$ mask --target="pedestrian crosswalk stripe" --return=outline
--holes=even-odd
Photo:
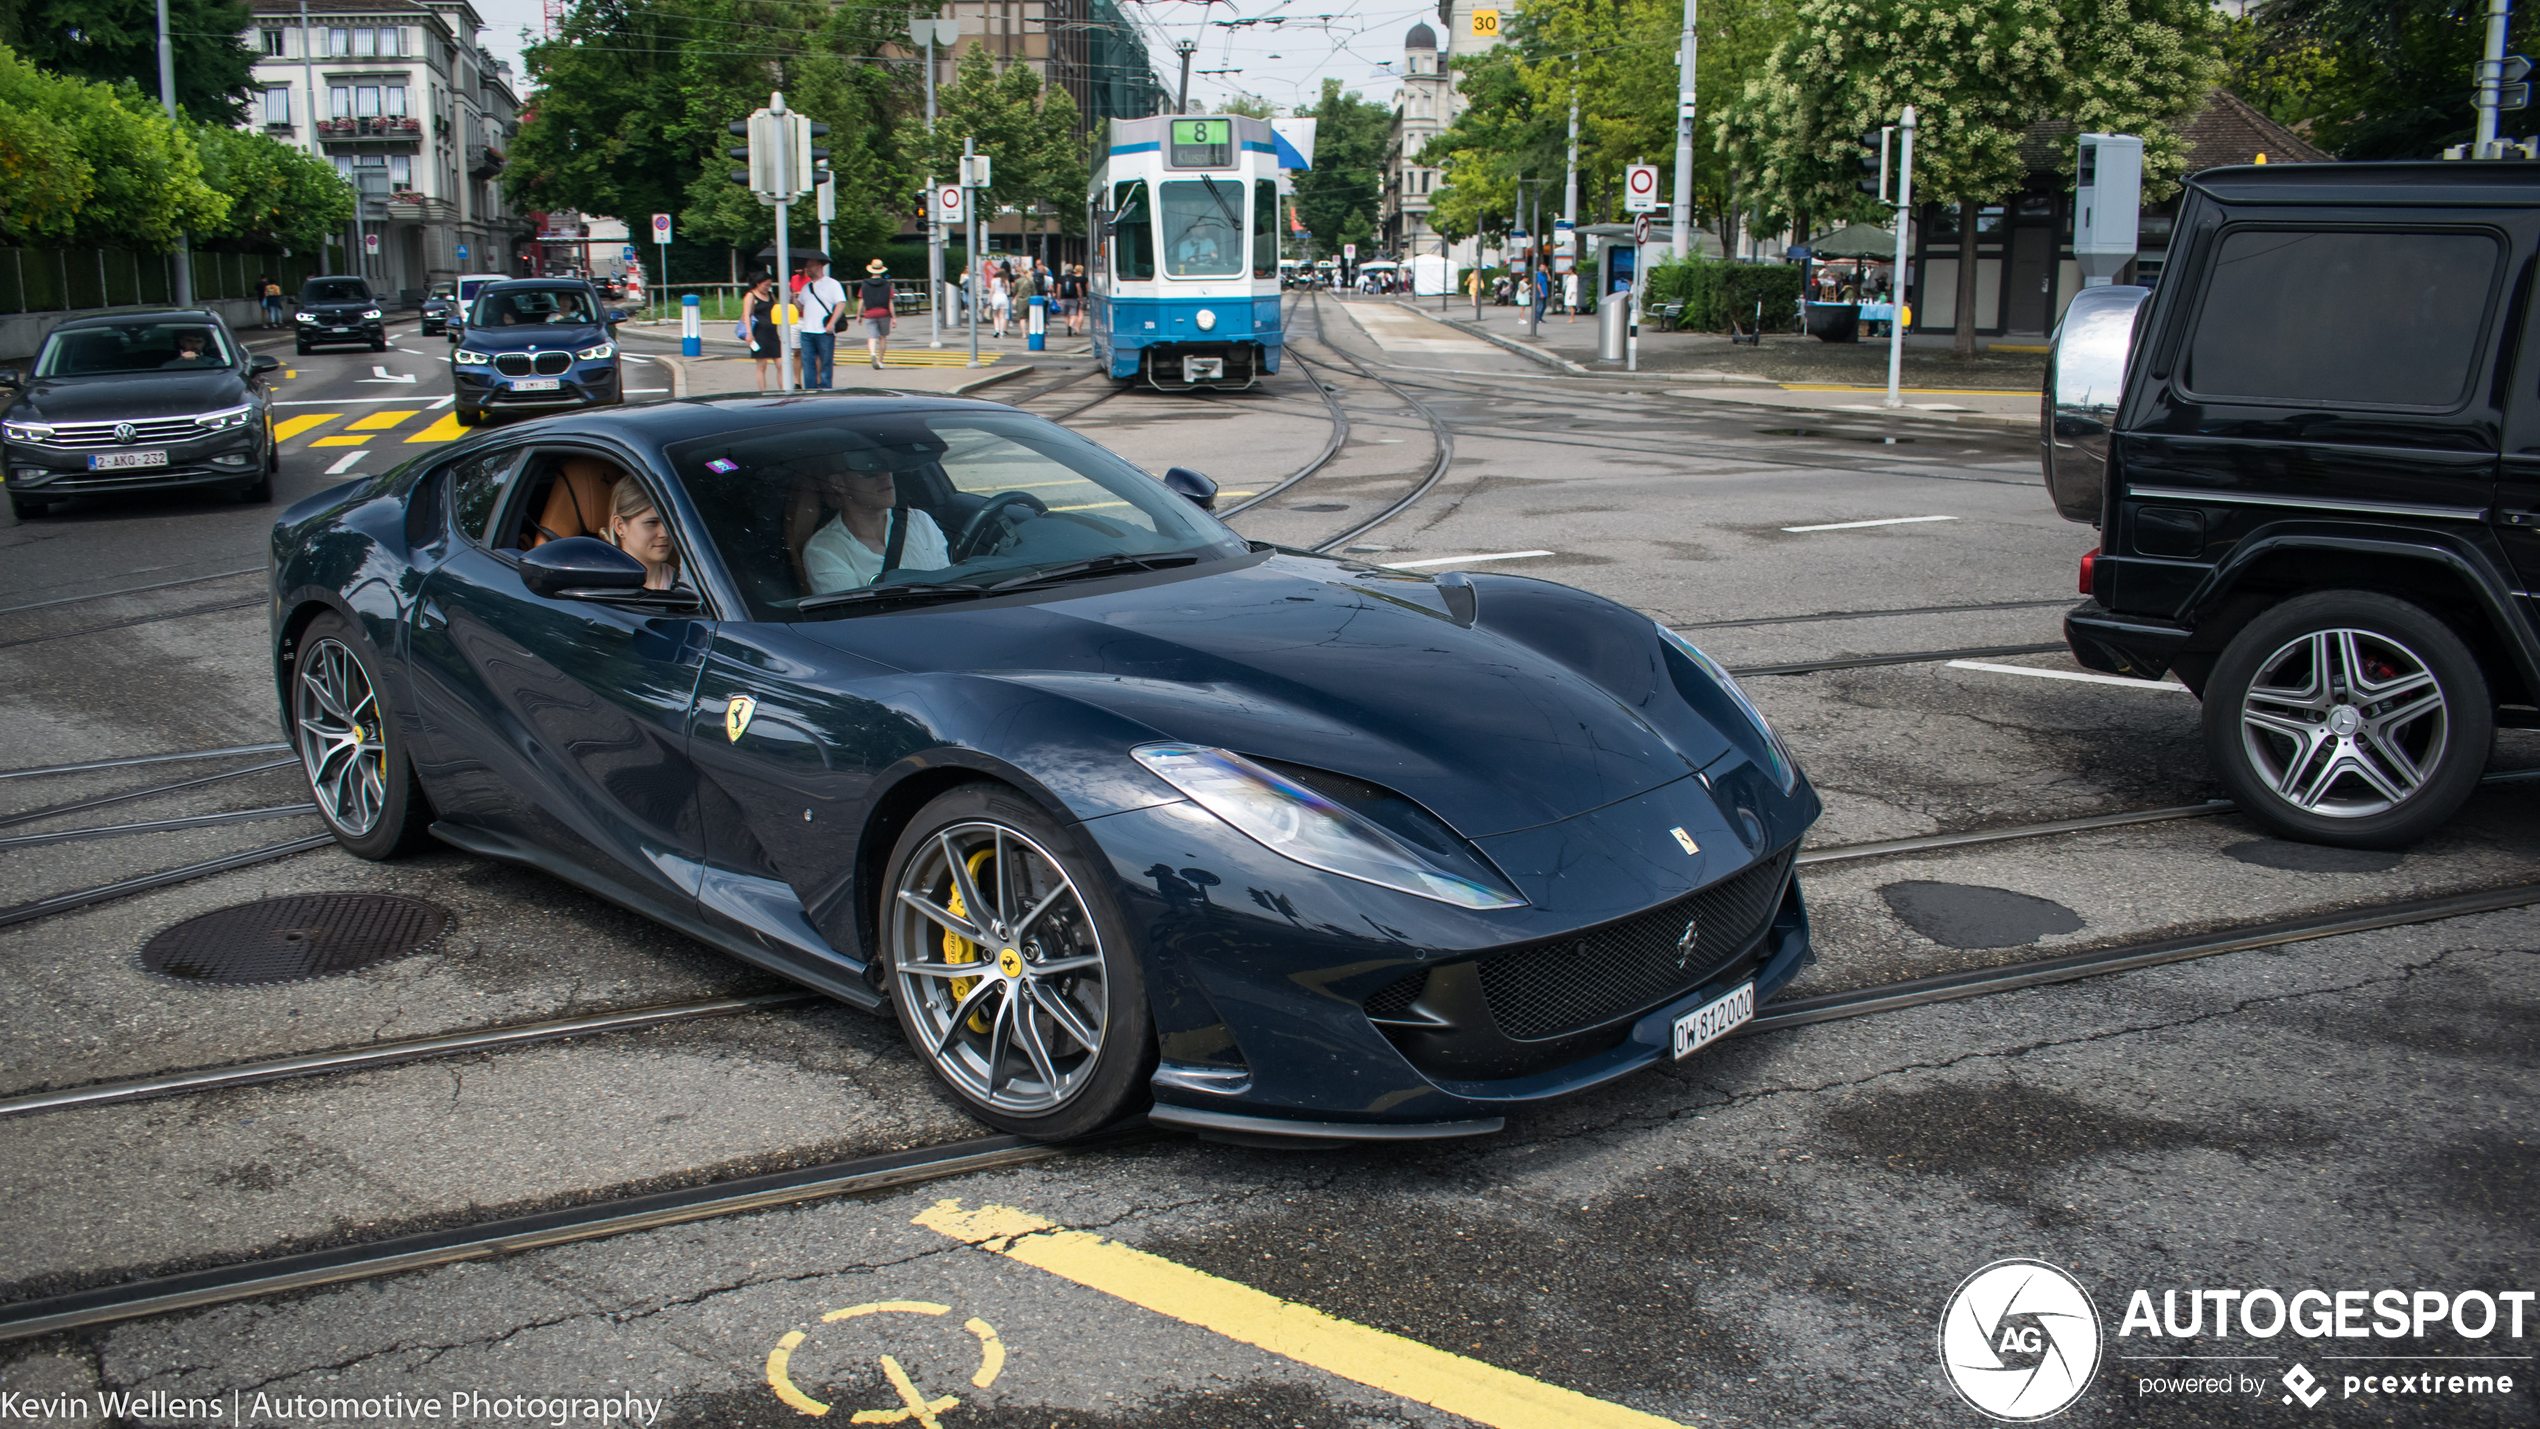
[[[341,435],[314,439],[309,445],[316,447],[358,446],[366,443],[370,438],[368,434],[347,436]]]
[[[404,439],[407,444],[453,441],[465,433],[465,429],[461,427],[453,413],[444,412],[438,420]]]
[[[891,352],[885,354],[883,361],[885,367],[961,367],[969,365],[966,352],[942,351],[929,351],[915,353]],[[1004,353],[982,353],[978,363],[984,367],[999,361]]]
[[[348,426],[347,431],[378,431],[392,429],[407,419],[420,414],[420,409],[379,411]]]
[[[277,440],[288,440],[302,433],[339,417],[341,413],[320,413],[316,414],[306,414],[290,417],[276,423],[274,427],[274,434]]]

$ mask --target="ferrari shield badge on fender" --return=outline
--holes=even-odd
[[[728,702],[724,720],[727,735],[730,741],[737,742],[748,727],[755,709],[755,701],[745,696],[734,696]]]

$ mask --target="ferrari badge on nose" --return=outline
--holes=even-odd
[[[1698,856],[1700,852],[1699,844],[1681,826],[1669,830],[1675,840],[1688,856]]]
[[[755,701],[745,696],[733,696],[728,703],[724,722],[729,741],[737,742],[748,727],[755,709]]]

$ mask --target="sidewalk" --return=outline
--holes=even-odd
[[[1059,332],[1046,335],[1047,350],[1031,353],[1020,333],[1000,343],[983,332],[980,342],[980,367],[970,368],[967,332],[946,332],[942,349],[928,347],[924,325],[903,320],[892,341],[883,370],[876,372],[867,363],[867,350],[861,338],[840,338],[832,377],[835,389],[868,388],[966,395],[1038,370],[1044,364],[1089,357],[1089,341]],[[677,324],[626,323],[622,335],[671,350],[629,348],[629,355],[656,361],[672,371],[676,397],[756,394],[759,390],[757,365],[742,343],[725,334],[702,337],[703,356],[690,357],[677,354]]]
[[[1669,395],[1758,407],[1847,414],[1884,412],[1887,343],[1827,344],[1802,336],[1767,335],[1760,346],[1733,345],[1725,335],[1659,332],[1646,325],[1640,335],[1637,373],[1596,358],[1597,327],[1593,315],[1548,316],[1529,339],[1522,308],[1484,305],[1477,323],[1469,298],[1454,302],[1442,312],[1434,299],[1396,300],[1392,305],[1518,352],[1553,370],[1581,376],[1627,376],[1669,382]],[[2044,356],[2027,352],[1991,351],[1965,363],[1927,344],[1907,346],[1903,365],[1905,414],[1972,424],[2026,429],[2036,424]]]

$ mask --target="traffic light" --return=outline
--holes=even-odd
[[[728,147],[726,151],[729,158],[743,162],[745,166],[742,170],[727,171],[731,181],[744,186],[750,186],[752,175],[747,165],[751,157],[751,149],[746,145]],[[750,135],[750,125],[747,120],[731,121],[727,126],[728,132],[734,136],[746,138]]]
[[[1859,191],[1883,202],[1887,202],[1888,178],[1888,142],[1893,126],[1884,126],[1878,130],[1861,134],[1859,141],[1861,151],[1858,161],[1866,176],[1856,181]]]

